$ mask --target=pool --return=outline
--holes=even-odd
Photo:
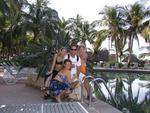
[[[142,73],[143,69],[140,73],[138,73],[133,70],[131,71],[133,72],[129,72],[130,70],[126,72],[125,69],[122,73],[119,69],[119,72],[117,71],[116,70],[111,72],[111,70],[107,71],[105,69],[104,73],[101,69],[101,71],[95,70],[97,71],[93,71],[95,77],[99,77],[103,78],[106,82],[107,86],[109,89],[114,98],[115,98],[118,105],[117,108],[123,112],[124,113],[150,113],[150,74],[146,72],[147,73]],[[108,103],[113,105],[112,101],[108,92],[102,83],[100,83],[101,89],[106,99],[103,99]],[[96,97],[102,99],[102,94],[95,88],[96,89],[95,93]],[[138,71],[140,71],[139,69]]]

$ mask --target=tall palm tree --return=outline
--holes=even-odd
[[[146,18],[150,16],[150,14],[149,16],[150,12],[149,10],[144,8],[144,6],[143,6],[137,2],[135,3],[134,4],[129,6],[130,7],[125,7],[124,13],[125,11],[126,20],[127,34],[129,42],[128,41],[129,55],[128,63],[130,63],[131,55],[133,51],[132,48],[133,50],[133,41],[136,40],[137,40],[139,44],[138,34],[141,33],[142,29],[143,31],[143,26],[146,21],[144,22],[143,22]]]
[[[123,14],[122,13],[120,10],[120,7],[109,7],[107,6],[99,13],[103,15],[103,17],[101,21],[102,23],[102,25],[104,25],[108,27],[107,36],[109,36],[111,38],[112,42],[116,43],[115,44],[115,48],[116,50],[117,62],[118,60],[119,54],[121,55],[122,52],[125,45],[125,41],[126,41],[124,37],[124,31],[122,27],[124,26]]]
[[[19,62],[24,66],[35,66],[39,68],[39,76],[44,76],[49,67],[51,63],[53,54],[55,52],[64,45],[64,46],[70,43],[70,37],[68,33],[66,32],[65,31],[65,21],[64,23],[59,19],[57,11],[54,10],[47,6],[48,5],[45,0],[36,0],[35,4],[31,4],[27,2],[26,4],[30,10],[27,12],[23,10],[22,9],[22,13],[24,17],[23,24],[24,22],[23,28],[27,34],[31,33],[31,40],[26,49],[23,55],[18,58],[20,59]]]

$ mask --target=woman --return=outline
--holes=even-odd
[[[66,59],[65,58],[63,67],[59,72],[51,81],[49,86],[49,90],[53,97],[59,102],[61,102],[61,96],[65,94],[66,96],[66,94],[70,94],[72,90],[77,84],[78,82],[73,79],[75,78],[71,79],[71,75],[70,71],[72,63],[71,62],[69,59]]]
[[[56,74],[57,76],[57,74],[61,69],[63,65],[62,66],[64,58],[67,52],[67,49],[63,47],[63,48],[60,49],[58,53],[55,54],[53,60],[51,68],[49,72],[47,73],[49,74],[53,73],[53,77],[55,77]]]
[[[87,71],[86,67],[87,57],[86,49],[83,45],[79,46],[78,53],[78,54],[81,60],[81,64],[79,68],[80,72],[84,74],[86,74],[86,69]]]
[[[78,49],[78,54],[81,60],[81,64],[79,68],[80,73],[79,71],[80,75],[79,73],[79,80],[82,81],[84,80],[84,84],[83,87],[84,85],[83,89],[83,93],[86,98],[88,97],[89,93],[89,82],[86,78],[85,80],[85,76],[87,71],[86,61],[87,63],[87,57],[86,48],[82,45],[80,45]]]
[[[43,90],[47,90],[48,85],[50,80],[54,78],[61,69],[62,69],[63,63],[64,58],[67,52],[67,49],[63,47],[63,48],[60,49],[59,52],[54,55],[52,65],[50,71],[47,72],[47,76],[45,76],[44,82],[45,86],[44,86]],[[52,77],[49,77],[50,76]]]

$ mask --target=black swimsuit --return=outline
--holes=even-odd
[[[52,79],[56,77],[55,76],[59,73],[57,72],[60,72],[54,69],[52,73]],[[58,65],[62,65],[63,63],[63,61],[59,61],[59,63],[56,59],[56,64]],[[45,84],[46,80],[51,74],[50,75],[46,75],[44,81]]]
[[[56,64],[62,65],[63,63],[63,61],[59,61],[59,63],[56,59]]]

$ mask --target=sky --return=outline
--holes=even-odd
[[[50,7],[54,9],[58,12],[60,18],[64,17],[65,19],[72,18],[76,18],[77,13],[78,14],[83,17],[84,20],[89,20],[87,21],[91,22],[95,20],[99,20],[101,19],[101,15],[100,17],[99,13],[106,5],[109,6],[121,5],[122,6],[133,4],[138,1],[144,3],[147,7],[150,6],[150,0],[50,0]],[[146,41],[140,37],[140,43],[139,47],[136,41],[135,42],[133,46],[134,53],[138,56],[141,53],[147,52],[146,50],[142,51],[139,51],[139,48],[143,46],[148,46],[148,44],[144,42]],[[108,42],[107,40],[102,44],[102,48],[108,48]]]
[[[150,6],[150,0],[53,0],[49,0],[50,4],[50,7],[56,10],[57,11],[60,18],[64,17],[65,19],[72,18],[76,18],[77,13],[78,14],[84,18],[82,19],[92,22],[96,20],[100,20],[101,19],[101,15],[100,17],[99,13],[106,5],[109,6],[113,6],[118,5],[122,6],[129,5],[133,4],[138,1],[139,2],[141,2],[142,1],[143,5],[144,3],[146,7]],[[133,51],[137,56],[141,53],[147,52],[146,50],[142,51],[139,51],[139,48],[145,46],[149,46],[149,44],[145,43],[145,40],[140,37],[140,43],[139,47],[138,44],[135,40],[133,46]],[[102,44],[102,48],[108,48],[108,40],[107,40]],[[31,2],[33,2],[33,0],[28,0]],[[88,43],[89,47],[90,49],[91,47]]]
[[[66,19],[73,17],[75,18],[77,14],[81,15],[84,19],[89,21],[91,22],[97,19],[100,19],[100,15],[98,13],[103,9],[105,5],[109,6],[113,6],[117,5],[117,4],[122,6],[132,4],[136,2],[137,0],[49,0],[50,4],[50,7],[53,8],[58,11],[59,16],[60,18],[63,17]],[[150,4],[150,0],[138,0],[139,1],[145,2],[145,3],[149,1],[149,6]]]

